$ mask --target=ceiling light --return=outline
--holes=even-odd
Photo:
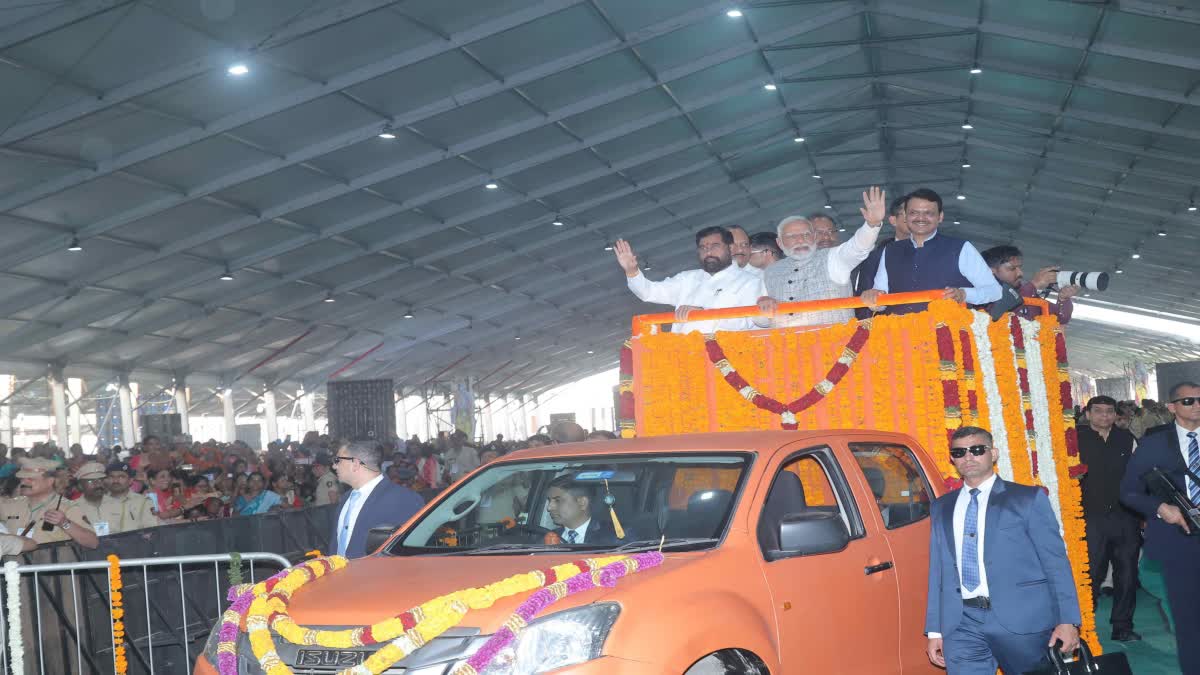
[[[69,246],[67,250],[71,252],[78,252],[83,250],[81,246],[77,237],[73,237]]]
[[[957,200],[965,200],[966,198],[966,196],[962,194],[957,194],[956,197]]]
[[[518,334],[514,336],[514,340],[519,341],[521,340],[521,336]]]
[[[490,190],[494,190],[499,188],[499,185],[495,183],[490,182],[485,185],[485,188]]]
[[[232,281],[234,278],[227,266],[225,272],[218,278],[222,281]]]
[[[1140,259],[1141,257],[1140,253],[1134,252],[1131,256],[1132,259]]]
[[[976,66],[972,67],[969,72],[973,75],[981,74],[983,72],[981,68],[980,67],[976,65]]]
[[[604,249],[606,251],[612,251],[613,249],[613,245],[607,243]]]
[[[551,223],[551,224],[556,227],[561,227],[565,224],[560,220],[556,220]]]
[[[972,165],[968,162],[966,162],[964,161],[961,166],[963,167],[961,168],[970,168],[971,166]]]
[[[971,130],[975,127],[972,126],[969,121],[964,121],[964,122],[961,126],[962,129],[967,130]]]
[[[235,63],[227,68],[227,73],[232,76],[239,77],[249,74],[249,68],[243,63]]]
[[[736,9],[732,9],[728,11],[727,10],[726,15],[730,18],[740,18],[744,15],[740,10]]]
[[[1116,274],[1123,274],[1124,271],[1119,267],[1114,270]]]
[[[332,303],[336,301],[332,294],[329,294],[324,298],[323,302],[328,303]]]
[[[956,220],[952,222],[954,225],[958,225],[961,224],[961,221]]]
[[[803,137],[795,137],[794,140],[795,143],[801,143],[805,142],[805,138]]]
[[[812,177],[814,179],[820,179],[822,175],[818,174],[813,174]]]
[[[379,138],[387,140],[393,140],[397,137],[395,134],[389,131],[384,131],[378,135]]]
[[[587,350],[587,354],[590,355],[594,354],[594,351],[592,350]]]
[[[830,204],[825,204],[824,207],[826,209],[831,209],[834,207]]]
[[[777,86],[773,83],[768,83],[764,85],[764,88],[769,91],[773,91],[777,90]]]
[[[410,319],[414,318],[413,310],[410,308],[408,309],[407,309],[403,315],[404,320],[405,319]]]
[[[1193,212],[1197,211],[1197,206],[1193,203],[1189,205],[1187,209],[1189,212]]]
[[[1164,230],[1159,230],[1155,233],[1160,237],[1166,237],[1168,233]]]
[[[845,232],[846,230],[846,228],[838,228],[838,232]]]

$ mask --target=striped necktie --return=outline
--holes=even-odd
[[[1195,475],[1200,476],[1200,444],[1197,439],[1197,432],[1194,431],[1186,433],[1189,440],[1188,447],[1188,463],[1190,471]],[[1200,505],[1200,484],[1196,480],[1189,477],[1187,482],[1189,486],[1189,496],[1193,505]]]
[[[351,536],[350,527],[351,515],[354,510],[354,506],[359,496],[358,490],[353,490],[350,494],[345,505],[344,512],[338,532],[338,556],[344,556]]]

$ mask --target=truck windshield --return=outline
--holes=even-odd
[[[752,457],[751,453],[722,453],[561,458],[496,464],[456,487],[388,549],[391,555],[520,553],[575,550],[604,550],[662,541],[676,549],[717,546],[725,531]]]

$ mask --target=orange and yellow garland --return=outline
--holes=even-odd
[[[119,558],[115,555],[109,555],[106,559],[109,564],[108,573],[109,577],[112,632],[112,642],[114,649],[114,671],[119,675],[126,673],[128,669],[128,662],[126,657],[124,616],[122,587],[123,583]]]

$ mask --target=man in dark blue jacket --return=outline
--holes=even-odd
[[[333,467],[340,481],[352,488],[342,499],[330,539],[328,552],[351,558],[363,557],[369,552],[365,550],[367,534],[373,528],[386,525],[399,527],[414,515],[424,504],[424,500],[412,490],[387,480],[380,470],[383,450],[374,442],[342,442],[336,445]]]
[[[1200,534],[1192,530],[1180,509],[1148,491],[1144,476],[1154,468],[1161,469],[1194,506],[1200,505],[1200,483],[1187,475],[1187,470],[1200,477],[1200,383],[1182,382],[1170,388],[1168,409],[1175,415],[1175,422],[1163,429],[1148,433],[1143,437],[1128,464],[1120,486],[1122,502],[1147,517],[1144,551],[1147,557],[1161,562],[1171,611],[1175,624],[1175,632],[1181,671],[1184,675],[1200,675],[1200,583]]]
[[[873,306],[879,294],[932,290],[944,290],[944,297],[973,305],[985,305],[1000,299],[1002,289],[980,254],[969,241],[938,232],[944,215],[942,199],[935,191],[921,187],[907,196],[905,214],[911,238],[889,243],[882,253],[872,289],[860,294],[864,301]],[[905,313],[925,310],[924,303],[891,307],[890,313]]]

